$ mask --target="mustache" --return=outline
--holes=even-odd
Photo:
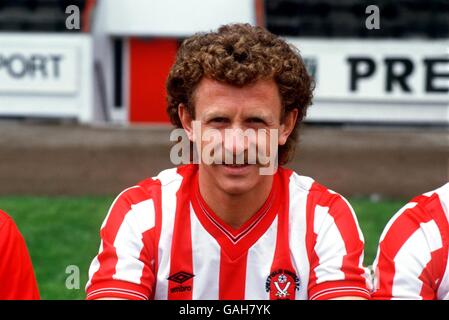
[[[203,154],[203,157],[206,156],[210,158],[209,160],[212,160],[214,164],[220,164],[224,165],[229,164],[255,165],[259,165],[262,166],[267,164],[260,161],[270,155],[267,155],[265,150],[261,150],[255,145],[246,149],[242,150],[241,152],[237,152],[231,151],[219,145],[212,149],[209,154]]]

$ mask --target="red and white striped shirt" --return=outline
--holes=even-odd
[[[134,299],[325,299],[343,296],[356,296],[370,298],[363,263],[364,241],[353,210],[344,198],[308,178],[281,167],[275,175],[271,193],[262,208],[237,231],[222,222],[207,205],[200,195],[197,181],[198,169],[197,165],[187,165],[163,171],[155,178],[146,180],[122,192],[115,200],[101,228],[101,243],[99,254],[94,258],[89,271],[89,281],[86,287],[88,299],[111,297]]]
[[[432,299],[449,300],[449,266],[448,262],[449,244],[449,183],[438,189],[414,198],[395,215],[387,225],[381,237],[378,251],[374,266],[375,273],[373,299]]]

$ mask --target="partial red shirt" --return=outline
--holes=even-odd
[[[373,298],[381,300],[387,299],[430,300],[449,300],[449,265],[448,261],[449,247],[449,182],[447,184],[435,190],[414,198],[395,215],[387,225],[381,237],[377,257],[374,263],[375,278]]]
[[[32,263],[27,249],[25,241],[14,222],[7,214],[0,210],[0,300],[35,300],[39,299],[39,292],[33,269]]]
[[[161,172],[158,176],[123,191],[113,203],[101,229],[101,243],[99,253],[94,259],[89,270],[89,281],[87,285],[87,299],[110,297],[133,299],[190,299],[223,300],[246,299],[258,300],[279,299],[327,299],[347,296],[370,297],[362,264],[364,241],[353,210],[344,198],[307,177],[298,175],[290,170],[280,168],[275,176],[271,192],[265,203],[256,214],[237,230],[230,228],[211,210],[199,193],[197,165],[189,165]]]

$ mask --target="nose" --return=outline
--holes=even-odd
[[[225,129],[224,143],[224,147],[227,153],[231,153],[234,155],[238,155],[245,152],[248,147],[248,140],[245,136],[245,132],[243,128],[239,126],[232,126],[234,127]]]

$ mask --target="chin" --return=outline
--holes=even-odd
[[[256,165],[251,165],[244,168],[230,168],[227,166],[221,165],[217,165],[214,171],[215,171],[214,177],[217,183],[222,190],[227,193],[235,195],[242,194],[246,193],[250,191],[258,184],[261,177],[259,174],[259,167]]]
[[[239,195],[244,194],[252,190],[253,186],[253,183],[238,183],[231,181],[218,181],[221,190],[222,189],[226,194],[233,195]]]

